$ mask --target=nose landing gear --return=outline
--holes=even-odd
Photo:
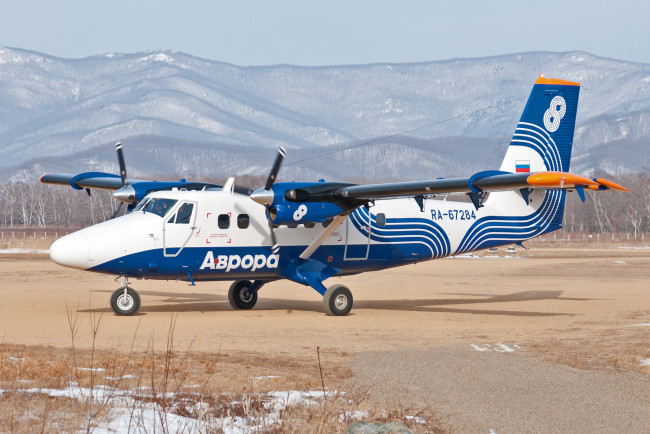
[[[140,304],[140,296],[136,291],[128,286],[128,277],[124,277],[123,287],[116,290],[111,296],[110,303],[111,308],[115,314],[126,316],[135,314],[139,310]]]

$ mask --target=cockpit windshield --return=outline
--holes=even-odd
[[[175,204],[177,200],[161,198],[152,198],[144,201],[139,204],[135,209],[135,211],[142,211],[146,213],[152,213],[157,215],[163,218],[168,212]]]

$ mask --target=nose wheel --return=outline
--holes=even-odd
[[[340,284],[336,284],[327,289],[323,297],[323,306],[324,310],[328,315],[339,316],[345,316],[350,312],[353,302],[353,298],[350,290],[345,286]]]
[[[112,294],[110,302],[111,308],[115,314],[124,316],[133,315],[139,310],[140,304],[140,296],[136,291],[128,286],[128,278],[125,278],[124,285],[123,287],[118,289]]]

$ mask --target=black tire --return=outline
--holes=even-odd
[[[111,308],[115,314],[126,316],[135,314],[139,310],[141,301],[138,293],[128,286],[125,297],[124,288],[117,289],[112,295],[110,301]]]
[[[323,297],[323,306],[324,310],[328,315],[339,316],[344,316],[348,314],[352,308],[353,302],[352,292],[345,286],[340,284],[336,284],[327,289]]]
[[[252,284],[250,280],[240,280],[234,282],[229,288],[228,297],[230,305],[235,309],[252,309],[256,304],[258,296],[257,292],[251,294],[248,290]]]

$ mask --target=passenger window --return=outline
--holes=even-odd
[[[218,227],[221,229],[228,229],[230,225],[230,216],[227,214],[220,214],[218,217]]]
[[[378,227],[382,227],[386,225],[386,217],[384,213],[378,213],[376,216],[376,223]]]
[[[239,214],[237,218],[237,224],[238,228],[243,229],[245,229],[249,227],[249,218],[248,214]]]
[[[193,209],[193,204],[189,203],[183,203],[180,207],[177,213],[175,224],[189,224],[191,217]]]

